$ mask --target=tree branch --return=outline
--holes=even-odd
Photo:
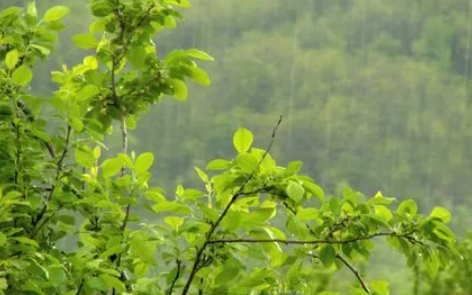
[[[232,197],[230,201],[224,209],[217,220],[212,226],[206,236],[205,242],[203,244],[197,251],[192,269],[190,273],[186,283],[182,291],[181,295],[186,295],[188,292],[195,276],[198,270],[199,263],[206,248],[210,243],[212,235],[213,235],[217,228],[228,212],[230,208],[239,197],[243,195],[248,194],[244,190],[246,186],[254,176],[258,169],[257,169],[247,177],[244,181],[241,186],[238,190]],[[281,115],[271,134],[271,139],[269,144],[260,160],[258,164],[258,168],[265,159],[270,151],[275,140],[276,133],[282,121],[283,116]]]
[[[48,195],[46,198],[45,203],[41,210],[35,219],[33,229],[31,233],[31,237],[34,237],[39,231],[50,219],[49,217],[45,222],[41,222],[41,221],[45,214],[48,208],[49,203],[52,198],[56,188],[56,184],[54,183],[51,187]],[[56,174],[54,180],[55,182],[58,181],[60,177],[62,169],[63,162],[65,159],[68,152],[68,148],[71,134],[72,130],[70,125],[68,123],[67,130],[65,139],[64,148],[56,164]]]
[[[176,259],[177,270],[176,275],[173,280],[169,289],[168,294],[168,295],[172,295],[173,291],[173,290],[178,279],[180,275],[181,267],[181,261],[178,259]]]
[[[346,267],[350,269],[350,270],[356,277],[363,290],[368,294],[372,294],[371,293],[366,283],[361,276],[359,271],[350,264],[349,261],[339,254],[336,254],[336,258],[340,260]]]
[[[32,122],[36,121],[31,111],[22,101],[18,100],[16,102],[17,107],[21,110],[26,117],[28,121]],[[47,148],[48,152],[53,160],[56,156],[55,149],[53,145],[51,143],[44,140],[34,135],[32,136],[37,139],[43,143],[46,148]]]

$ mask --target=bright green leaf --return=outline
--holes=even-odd
[[[178,229],[184,222],[184,218],[173,216],[167,216],[169,217],[165,217],[164,220],[165,222],[177,231],[178,231]]]
[[[248,130],[244,128],[239,128],[234,135],[233,140],[233,144],[235,148],[239,153],[243,153],[248,151],[250,148],[253,142],[254,138],[253,134]]]
[[[25,65],[22,65],[15,70],[14,71],[12,75],[12,82],[18,86],[24,86],[26,85],[32,80],[33,74],[30,68]]]
[[[258,169],[259,163],[257,159],[251,154],[245,153],[243,153],[238,155],[235,159],[235,163],[239,165],[244,172],[248,173],[252,173]]]
[[[303,186],[307,192],[308,192],[317,198],[321,202],[325,201],[324,200],[324,193],[323,189],[319,186],[312,182],[304,181],[303,184]]]
[[[90,49],[94,48],[98,45],[98,41],[96,39],[94,34],[90,33],[83,33],[81,34],[73,35],[72,40],[76,46],[82,49]]]
[[[289,197],[297,203],[301,201],[305,193],[305,189],[298,183],[294,181],[290,181],[286,189],[286,192]]]
[[[19,60],[19,53],[17,49],[13,49],[8,52],[5,57],[5,64],[8,69],[12,69],[15,67]]]
[[[209,170],[223,170],[231,168],[232,164],[231,161],[226,160],[222,159],[216,159],[207,164],[206,169]]]
[[[140,154],[136,160],[135,165],[134,163],[135,170],[138,174],[147,171],[152,165],[154,161],[154,157],[153,153],[149,152],[145,152],[145,153]]]
[[[121,280],[113,276],[107,275],[102,275],[101,277],[105,283],[109,288],[113,288],[119,291],[120,292],[124,292],[126,291],[126,287],[125,286],[121,281]]]
[[[403,201],[399,204],[399,205],[396,211],[397,213],[402,215],[406,213],[412,215],[416,215],[418,210],[417,206],[414,200],[410,199],[407,200]]]
[[[196,49],[190,49],[186,51],[189,56],[202,60],[213,61],[213,59],[211,56],[204,52]]]
[[[435,207],[430,215],[430,217],[439,219],[443,222],[446,223],[450,222],[451,218],[451,216],[450,212],[446,209],[442,207]]]
[[[119,173],[123,167],[123,163],[121,159],[117,158],[111,158],[113,159],[108,159],[104,161],[101,165],[102,175],[107,178],[115,175]]]
[[[170,84],[171,84],[174,91],[174,96],[177,100],[181,101],[185,101],[187,99],[188,91],[187,86],[184,81],[177,79],[169,79]]]
[[[371,292],[372,291],[377,293],[380,295],[388,295],[389,293],[389,288],[388,290],[389,283],[384,281],[374,281],[370,283]]]
[[[55,6],[46,11],[46,12],[43,17],[43,21],[47,23],[47,22],[51,22],[59,20],[65,16],[69,13],[69,8],[64,6]]]

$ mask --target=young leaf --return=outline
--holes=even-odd
[[[187,85],[182,80],[176,79],[169,79],[170,84],[171,84],[174,91],[174,96],[177,100],[184,101],[187,99],[188,92]]]
[[[248,130],[244,128],[239,128],[234,135],[233,140],[233,144],[235,148],[239,153],[243,153],[248,151],[250,148],[253,142],[254,137],[252,133]]]
[[[194,168],[197,173],[199,177],[203,182],[207,183],[209,182],[209,178],[207,174],[203,172],[200,168],[196,167],[194,167]]]
[[[178,231],[179,227],[184,223],[184,219],[180,217],[173,216],[169,216],[165,218],[164,221],[174,229],[177,231]]]
[[[306,181],[304,181],[303,184],[303,186],[307,192],[308,192],[317,198],[321,202],[325,201],[324,200],[324,192],[322,188],[314,183]]]
[[[370,283],[371,291],[375,292],[375,294],[384,295],[389,295],[389,291],[388,289],[389,283],[384,281],[374,281]]]
[[[17,49],[13,49],[8,52],[5,57],[5,64],[7,68],[11,70],[12,69],[15,67],[19,60],[19,53]]]
[[[248,173],[252,173],[256,170],[257,170],[259,162],[257,160],[252,154],[244,153],[242,153],[237,156],[234,162],[240,166],[244,172]]]
[[[117,278],[113,276],[107,275],[102,275],[101,277],[105,283],[109,288],[117,289],[120,292],[125,292],[126,290],[126,288],[124,284]]]
[[[291,161],[287,166],[285,170],[285,174],[290,176],[296,174],[301,168],[303,163],[300,161]]]
[[[442,207],[435,207],[430,215],[430,217],[439,219],[443,222],[446,223],[450,222],[451,218],[451,216],[450,212],[446,209]]]
[[[286,189],[286,192],[289,197],[297,203],[301,201],[305,193],[305,189],[298,183],[294,181],[290,181]]]
[[[216,159],[207,164],[206,169],[209,170],[223,170],[231,168],[232,164],[231,161],[226,160],[222,159]]]
[[[407,213],[411,215],[416,215],[418,210],[417,206],[414,200],[410,199],[409,199],[402,202],[401,202],[396,211],[397,213],[402,215],[406,213]]]
[[[83,33],[81,34],[77,34],[72,37],[72,40],[76,46],[82,49],[90,49],[94,48],[98,45],[98,41],[96,39],[94,34],[90,33]]]
[[[69,8],[64,6],[55,6],[46,11],[46,12],[43,17],[43,21],[47,23],[59,20],[69,13]]]
[[[36,18],[37,16],[37,12],[36,5],[35,1],[32,1],[27,4],[26,11],[27,15],[31,16]]]
[[[154,156],[151,152],[148,152],[140,154],[136,160],[134,167],[135,167],[135,170],[138,174],[147,171],[152,165],[154,161]]]
[[[12,82],[18,86],[24,86],[28,84],[32,79],[33,75],[31,69],[25,65],[22,65],[16,69],[13,73],[12,76]]]
[[[211,61],[215,60],[211,57],[211,56],[204,52],[196,49],[190,49],[186,51],[189,56],[202,60]]]
[[[113,159],[108,159],[103,162],[101,166],[102,174],[105,178],[111,177],[119,173],[121,170],[123,166],[123,162],[118,158],[111,158]]]
[[[331,266],[334,262],[336,258],[336,252],[332,245],[326,245],[322,247],[319,254],[320,258],[320,259],[325,267],[327,267]]]

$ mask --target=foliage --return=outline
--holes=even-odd
[[[466,295],[472,293],[472,283],[470,279],[472,272],[471,261],[472,263],[472,234],[469,233],[465,239],[461,240],[458,246],[458,250],[461,254],[461,256],[454,260],[449,267],[442,269],[435,275],[431,275],[426,272],[421,272],[420,275],[423,279],[423,283],[418,286],[419,291],[418,294],[432,295],[441,294]]]
[[[48,99],[42,99],[27,93],[33,75],[32,68],[36,60],[48,58],[62,24],[61,20],[70,10],[65,6],[54,6],[39,17],[34,1],[25,8],[10,7],[0,13],[2,67],[0,71],[1,87],[0,155],[3,161],[0,172],[0,294],[220,294],[241,294],[292,290],[306,294],[321,291],[314,269],[337,269],[345,266],[357,279],[360,286],[352,288],[354,294],[389,294],[388,283],[381,281],[366,282],[351,261],[370,257],[374,238],[383,237],[413,265],[419,260],[433,273],[455,255],[453,234],[446,225],[451,219],[450,213],[442,207],[435,207],[428,216],[421,215],[414,200],[405,200],[393,209],[391,205],[395,200],[378,193],[370,198],[346,188],[340,196],[327,196],[312,178],[299,173],[303,163],[295,160],[284,167],[278,165],[270,153],[282,116],[277,123],[266,150],[253,147],[254,135],[242,127],[234,134],[233,145],[237,152],[233,159],[216,159],[208,163],[205,170],[195,168],[204,190],[177,186],[175,193],[168,195],[160,188],[149,185],[154,156],[151,152],[128,152],[128,130],[135,127],[140,116],[167,94],[184,101],[187,96],[186,78],[207,86],[210,82],[207,74],[193,60],[213,60],[207,53],[194,49],[172,51],[160,60],[151,37],[165,28],[172,28],[181,16],[176,7],[189,7],[187,0],[92,0],[89,6],[95,18],[88,32],[75,35],[72,40],[77,47],[95,51],[74,67],[52,72],[52,80],[60,86]],[[109,157],[102,156],[104,137],[112,132],[115,121],[120,125],[122,151]],[[49,116],[41,112],[41,105],[52,106],[60,127],[47,126]],[[151,222],[140,219],[137,208],[143,208],[154,214]],[[63,247],[66,242],[73,243],[74,247]]]

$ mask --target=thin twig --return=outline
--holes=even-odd
[[[199,263],[206,248],[210,243],[212,236],[221,222],[224,218],[235,201],[241,196],[245,194],[244,190],[246,186],[254,176],[258,169],[257,169],[247,177],[244,181],[241,186],[238,190],[232,197],[230,201],[224,209],[217,220],[212,226],[206,236],[206,239],[202,246],[198,249],[195,258],[192,268],[186,283],[182,291],[181,295],[186,295],[188,292],[195,276],[198,270]],[[265,159],[270,151],[275,140],[276,133],[284,117],[281,115],[271,134],[271,139],[269,144],[260,160],[258,164],[258,168]]]
[[[398,234],[394,232],[382,232],[369,235],[343,240],[318,239],[312,240],[301,240],[279,239],[248,239],[244,238],[228,239],[208,240],[207,244],[233,243],[279,243],[287,245],[292,244],[304,245],[327,244],[347,244],[370,239],[377,237],[384,236],[392,236],[403,237],[403,235]]]
[[[35,224],[31,233],[31,237],[34,237],[36,234],[50,219],[46,219],[46,222],[40,222],[44,216],[48,208],[49,203],[52,198],[56,188],[56,184],[54,183],[51,187],[48,195],[46,198],[45,203],[40,212],[37,216],[34,221]],[[54,180],[55,182],[58,181],[61,175],[62,167],[64,161],[68,152],[68,148],[70,140],[72,129],[69,124],[67,127],[67,132],[64,145],[64,148],[56,164],[56,174]]]
[[[78,289],[75,295],[80,295],[81,292],[83,288],[84,284],[84,279],[82,279]]]
[[[356,277],[363,290],[368,294],[372,294],[371,293],[366,283],[363,279],[358,270],[353,266],[349,263],[349,261],[339,254],[336,254],[336,258],[340,260],[343,264],[351,270],[351,271]]]
[[[174,288],[176,283],[179,278],[181,269],[181,261],[178,259],[176,259],[177,271],[175,276],[172,282],[168,292],[168,295],[172,295],[173,291]]]
[[[26,117],[29,122],[34,122],[35,120],[31,110],[26,106],[26,104],[19,100],[16,101],[16,106],[21,110]],[[55,149],[53,145],[51,143],[44,140],[34,135],[31,136],[42,142],[46,148],[47,148],[48,152],[53,160],[56,156]]]

